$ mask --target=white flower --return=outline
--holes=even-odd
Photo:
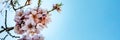
[[[23,12],[25,11],[21,10],[19,10],[16,12],[15,19],[16,24],[14,28],[15,32],[18,34],[24,34],[26,35],[22,37],[24,38],[20,38],[19,40],[44,40],[44,37],[37,34],[40,34],[40,31],[44,29],[44,28],[48,26],[46,24],[51,21],[50,20],[49,16],[50,16],[47,11],[48,10],[45,10],[40,8],[38,9],[32,9],[28,11]]]
[[[31,36],[25,35],[21,38],[17,40],[44,40],[44,37],[41,35],[36,34],[36,35],[29,37]]]
[[[22,20],[23,10],[17,10],[16,13],[14,20],[16,22],[19,24],[21,24],[22,21],[21,18]]]

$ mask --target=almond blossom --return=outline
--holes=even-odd
[[[59,4],[55,4],[54,3],[53,8],[59,12],[61,11],[60,6]]]
[[[0,10],[1,14],[3,11],[5,14],[5,20],[4,18],[5,22],[5,24],[4,22],[5,26],[1,26],[2,30],[0,30],[0,33],[5,31],[9,34],[6,34],[14,38],[20,38],[17,40],[44,40],[44,38],[41,33],[41,31],[45,28],[47,28],[47,24],[51,21],[50,15],[52,15],[49,13],[55,10],[57,10],[57,12],[60,12],[61,10],[62,3],[58,4],[60,3],[56,4],[54,4],[52,9],[50,10],[43,9],[39,6],[41,6],[41,1],[43,0],[36,0],[39,2],[34,2],[38,4],[36,7],[37,8],[32,8],[30,7],[32,3],[33,5],[32,1],[34,0],[23,0],[26,1],[21,3],[17,0],[2,0],[3,2],[2,1],[3,6],[6,6]],[[15,12],[15,18],[14,16],[15,25],[11,27],[7,27],[7,13],[9,12],[7,12],[9,8],[11,11],[11,7]],[[11,30],[13,30],[14,28],[14,32],[17,34],[22,35],[22,37],[16,36],[11,34],[10,31]],[[31,8],[30,9],[26,9],[26,7],[29,7]]]
[[[40,38],[37,38],[37,37],[41,37],[36,34],[40,34],[40,30],[41,30],[46,27],[46,25],[48,22],[50,22],[50,18],[49,17],[50,15],[48,13],[47,10],[45,10],[40,8],[39,9],[32,9],[33,10],[27,11],[27,12],[22,10],[21,8],[20,10],[17,10],[14,20],[15,20],[16,23],[16,25],[15,25],[14,29],[17,34],[20,34],[23,35],[23,34],[26,34],[25,36],[32,36],[32,37],[27,37],[27,38],[25,37],[25,38],[21,38],[20,40],[26,39],[26,40],[29,40],[29,39],[27,39],[27,38],[32,38],[32,40],[36,40],[39,39],[39,40],[44,40]],[[38,36],[36,37],[36,36]],[[35,38],[34,37],[35,37]]]

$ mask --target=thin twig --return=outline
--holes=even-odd
[[[3,6],[2,4],[3,7],[0,11],[1,15],[2,13],[2,12],[5,8],[7,4],[9,1],[9,0],[2,2]]]
[[[0,33],[4,32],[5,30],[10,31],[14,29],[14,27],[9,27],[5,28],[1,28],[4,30],[0,30]],[[2,26],[1,25],[1,27],[2,27]]]
[[[52,9],[48,11],[48,13],[54,11],[55,9],[53,7]]]
[[[8,31],[6,32],[13,38],[21,38],[18,36],[14,36]]]
[[[4,38],[0,38],[1,40],[5,40],[5,39],[8,35],[7,36],[6,34]]]
[[[10,27],[4,28],[3,26],[3,30],[0,31],[1,34],[3,31],[6,31],[11,37],[16,38],[21,38],[18,36],[14,36],[8,31],[10,31],[14,29],[14,27]]]
[[[5,27],[7,27],[3,29],[5,29],[9,28],[7,26],[7,10],[5,10]],[[8,30],[5,31],[12,37],[15,38],[19,38],[19,36],[13,36],[9,31],[12,29],[14,28],[12,28]]]
[[[29,5],[29,3],[28,5],[26,0],[26,2],[24,5],[17,8],[16,9],[14,3],[13,5],[13,0],[11,0],[11,2],[10,3],[12,7],[15,11],[24,7]]]
[[[7,29],[7,10],[5,10],[5,26]]]
[[[41,0],[38,0],[38,8],[39,8],[41,4]]]
[[[41,4],[41,0],[38,0],[37,10],[37,12]]]
[[[57,10],[53,7],[52,9],[48,11],[48,13],[53,12],[51,11]],[[57,4],[59,7],[63,5],[62,3],[59,3]]]
[[[5,38],[9,35],[7,35],[2,39],[5,40]]]
[[[6,30],[4,30],[4,28],[3,30],[0,30],[0,34],[1,33]]]
[[[14,8],[13,0],[11,0],[10,3],[14,11],[16,11],[15,6]]]

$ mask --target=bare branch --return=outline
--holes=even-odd
[[[0,27],[4,29],[0,31],[0,33],[4,31],[6,31],[11,37],[15,38],[19,38],[19,36],[13,36],[9,31],[14,29],[14,27],[9,27],[8,29],[7,24],[7,10],[5,10],[5,28],[2,26]]]
[[[5,10],[5,26],[7,29],[7,10]]]
[[[7,35],[2,39],[5,40],[5,38],[9,35]]]
[[[4,38],[0,38],[1,40],[5,40],[5,39],[8,35],[7,36],[6,34]]]
[[[17,8],[15,8],[15,6],[13,2],[13,0],[11,0],[10,3],[12,7],[15,11],[19,9],[24,8],[24,7],[29,5],[31,4],[27,4],[28,0],[26,2],[24,5]]]
[[[9,1],[10,0],[7,0],[1,3],[4,5],[2,5],[3,7],[0,11],[1,15],[2,13],[2,12],[5,8],[7,4]]]
[[[0,34],[1,33],[6,30],[4,30],[4,28],[3,30],[0,30]]]
[[[38,0],[38,8],[39,8],[41,4],[41,0]]]
[[[48,11],[48,13],[54,11],[55,9],[53,7],[52,9]]]
[[[9,31],[5,31],[13,38],[21,38],[18,36],[13,36]]]
[[[11,0],[10,3],[14,11],[15,10],[16,11],[13,1],[14,0]]]
[[[5,28],[2,26],[1,26],[3,30],[0,30],[0,34],[1,33],[5,31],[9,31],[14,29],[14,27],[9,27]]]
[[[4,30],[5,31],[12,37],[15,38],[21,38],[18,36],[13,36],[9,31],[13,30],[15,28],[13,27],[9,27],[5,28],[2,28],[4,29],[0,31],[1,34]]]

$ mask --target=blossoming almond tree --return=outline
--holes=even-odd
[[[51,21],[50,16],[50,12],[55,11],[53,10],[57,10],[59,13],[61,10],[62,3],[60,3],[54,4],[52,9],[50,10],[46,10],[40,7],[41,3],[41,0],[38,0],[37,4],[38,4],[36,8],[31,8],[26,11],[24,11],[24,7],[31,5],[31,0],[24,0],[26,1],[24,5],[22,6],[18,6],[20,5],[18,1],[19,0],[1,0],[1,2],[0,3],[4,5],[2,5],[3,7],[3,9],[2,7],[0,11],[2,15],[2,12],[6,13],[5,14],[5,24],[4,22],[5,26],[2,25],[1,28],[3,29],[1,30],[0,31],[1,34],[4,30],[5,31],[9,34],[5,34],[7,35],[3,38],[1,38],[1,40],[5,40],[5,39],[8,35],[14,38],[19,38],[16,40],[44,40],[44,38],[41,34],[40,36],[41,33],[41,30],[47,27],[47,23],[49,23]],[[6,24],[7,20],[7,15],[8,11],[7,13],[8,9],[7,11],[6,8],[6,6],[9,6],[7,8],[10,9],[12,8],[15,12],[15,15],[14,20],[16,24],[14,25],[16,26],[11,27],[7,27],[7,22]],[[15,33],[18,34],[22,35],[22,37],[18,36],[15,36],[10,33],[11,30],[14,30]]]

